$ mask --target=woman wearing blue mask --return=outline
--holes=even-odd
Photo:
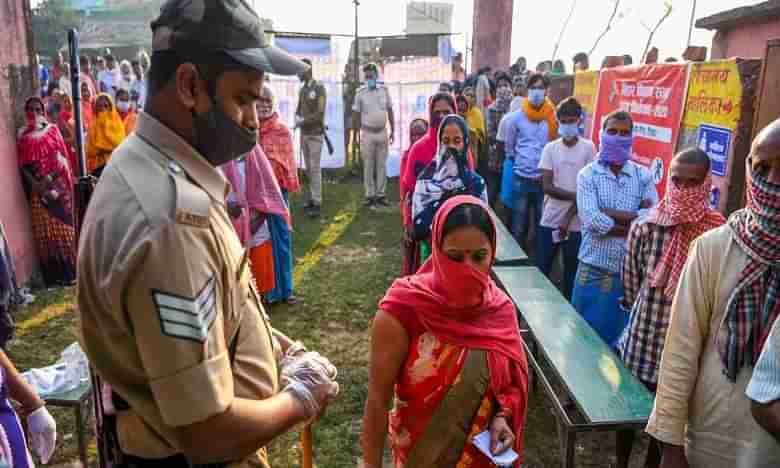
[[[578,256],[581,242],[580,223],[576,207],[577,175],[581,170],[595,159],[596,151],[593,143],[579,136],[579,125],[581,120],[582,106],[575,98],[567,98],[558,105],[557,112],[560,138],[545,146],[539,167],[542,173],[542,185],[545,196],[543,212],[537,235],[536,250],[536,258],[537,266],[544,274],[549,276],[553,261],[558,251],[562,249],[564,261],[564,295],[570,299],[578,263]]]
[[[558,126],[553,103],[546,97],[550,82],[547,76],[540,74],[533,74],[528,81],[528,97],[522,102],[521,111],[514,115],[508,124],[505,143],[506,158],[513,162],[513,222],[512,231],[514,236],[522,246],[527,247],[527,237],[532,225],[538,226],[542,213],[543,200],[542,175],[539,166],[543,149],[548,143],[558,138]]]

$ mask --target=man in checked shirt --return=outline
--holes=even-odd
[[[645,220],[634,223],[628,237],[628,248],[623,265],[623,281],[624,295],[620,303],[630,317],[628,324],[618,344],[618,352],[628,368],[651,392],[655,393],[662,351],[670,319],[672,302],[691,242],[704,233],[725,224],[724,216],[709,207],[711,184],[709,156],[698,148],[682,151],[672,160],[668,187],[665,197],[657,207],[653,209]],[[646,466],[657,467],[660,462],[660,446],[652,439]]]

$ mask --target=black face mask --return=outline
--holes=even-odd
[[[192,111],[197,140],[196,149],[215,167],[219,166],[250,152],[257,143],[258,132],[248,129],[237,123],[225,113],[219,101],[209,93],[211,104],[210,109],[202,115]]]

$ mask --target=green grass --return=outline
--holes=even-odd
[[[302,196],[298,194],[292,196],[296,290],[301,301],[294,306],[278,305],[267,308],[274,326],[330,358],[338,366],[341,394],[314,428],[316,465],[321,468],[355,467],[360,454],[359,440],[363,407],[367,392],[368,330],[379,301],[401,268],[399,215],[396,205],[380,211],[373,211],[363,208],[362,184],[355,179],[339,179],[340,173],[330,173],[324,186],[323,216],[320,220],[307,219],[302,210]],[[62,349],[75,340],[75,318],[72,289],[40,292],[36,303],[17,313],[18,337],[10,346],[9,355],[21,369],[44,366],[56,361]],[[540,388],[531,395],[526,432],[527,465],[535,468],[560,465],[556,422]],[[609,453],[615,453],[611,437],[596,435],[586,438],[585,448],[578,449],[578,467],[608,467]],[[300,451],[297,432],[276,439],[269,448],[273,468],[291,468],[300,466]],[[60,444],[53,460],[57,463],[77,458],[74,424],[69,412],[53,411],[59,426]],[[391,200],[398,200],[398,185],[396,180],[389,187]]]

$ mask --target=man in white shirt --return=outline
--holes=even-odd
[[[98,84],[100,92],[109,94],[114,100],[117,87],[119,83],[119,70],[117,66],[116,61],[113,55],[107,54],[104,58],[106,66],[105,70],[102,70],[98,75]]]
[[[547,144],[543,150],[539,166],[542,172],[542,183],[545,196],[542,215],[537,240],[536,260],[537,266],[545,275],[549,276],[554,259],[560,249],[563,249],[564,265],[564,295],[570,300],[575,277],[578,266],[578,255],[582,239],[580,231],[581,224],[577,214],[576,199],[577,193],[577,176],[579,171],[595,159],[596,153],[595,144],[579,136],[579,125],[581,120],[582,108],[579,102],[571,96],[559,104],[557,110],[560,138]]]
[[[134,80],[132,83],[130,91],[131,99],[137,100],[139,110],[143,109],[145,105],[146,95],[146,88],[147,88],[143,70],[139,60],[133,60],[131,63],[134,76]]]

